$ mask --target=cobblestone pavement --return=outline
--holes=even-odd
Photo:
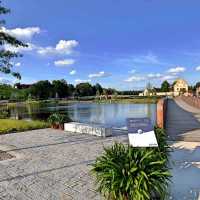
[[[100,197],[95,191],[93,180],[89,172],[90,170],[90,165],[102,151],[104,146],[110,145],[115,141],[127,142],[127,136],[124,135],[106,138],[99,138],[94,136],[68,133],[62,131],[50,129],[44,129],[40,130],[37,130],[5,135],[0,135],[0,149],[17,156],[15,159],[0,161],[0,199],[5,200],[87,200],[93,200],[100,199]]]

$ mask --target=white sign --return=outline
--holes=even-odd
[[[153,129],[153,125],[151,124],[151,120],[147,118],[128,118],[127,121],[128,132],[129,144],[134,147],[158,147],[158,145],[154,130]]]

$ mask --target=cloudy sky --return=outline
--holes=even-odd
[[[5,46],[5,48],[23,53],[24,57],[13,61],[16,69],[21,72],[23,83],[31,83],[43,79],[53,80],[54,79],[65,79],[69,82],[74,84],[86,81],[93,83],[98,82],[106,87],[112,87],[123,90],[128,89],[141,89],[150,81],[153,85],[158,85],[164,80],[172,81],[178,77],[185,78],[191,85],[200,80],[200,1],[192,0],[188,1],[184,0],[171,0],[167,1],[163,0],[103,0],[99,1],[95,0],[59,0],[55,1],[43,0],[4,0],[3,3],[13,11],[5,17],[7,23],[3,30],[28,43],[29,47],[25,49],[14,49],[9,46]],[[0,74],[0,81],[7,80],[16,81],[7,76]]]

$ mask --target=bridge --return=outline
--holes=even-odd
[[[192,142],[200,142],[200,99],[198,98],[192,97],[188,97],[180,96],[182,97],[177,97],[173,99],[169,99],[161,101],[161,105],[162,109],[161,112],[163,112],[162,114],[158,113],[157,117],[159,122],[160,115],[164,118],[160,121],[162,121],[160,125],[161,127],[165,127],[169,140],[185,141]],[[158,107],[158,112],[160,111],[159,105]]]

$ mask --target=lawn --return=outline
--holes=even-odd
[[[45,128],[49,127],[49,124],[44,122],[38,121],[29,121],[21,120],[5,119],[0,119],[0,134],[4,134],[14,132],[18,132],[30,130],[37,129]]]

